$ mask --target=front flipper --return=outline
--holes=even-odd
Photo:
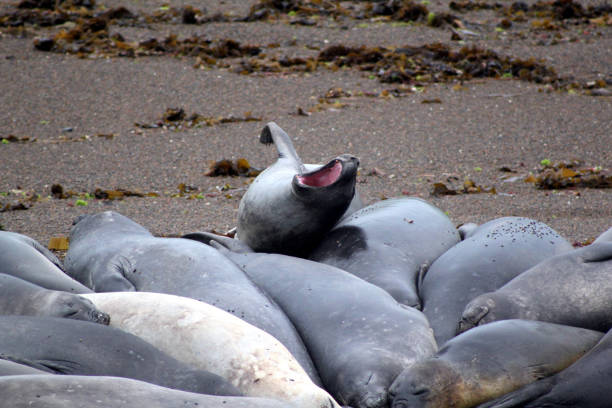
[[[555,375],[532,383],[520,389],[493,400],[487,402],[477,406],[477,408],[505,408],[522,407],[527,403],[536,399],[551,391],[555,383]]]
[[[213,246],[213,242],[220,244],[224,247],[233,252],[238,253],[250,253],[254,252],[247,244],[237,239],[233,239],[228,237],[212,233],[206,232],[193,232],[195,233],[184,234],[181,238],[189,239],[204,243],[205,245]]]
[[[273,143],[275,144],[279,154],[279,158],[290,160],[294,162],[299,174],[306,172],[305,167],[301,161],[287,133],[274,122],[269,122],[263,129],[259,138],[260,142],[264,144],[269,144]]]
[[[112,258],[111,258],[107,265],[107,269],[102,272],[99,276],[94,276],[92,287],[95,292],[110,292],[133,291],[137,290],[134,284],[127,278],[137,271],[132,262],[126,257],[122,255],[118,255]]]

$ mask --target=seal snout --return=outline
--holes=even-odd
[[[110,323],[110,315],[106,313],[96,310],[92,310],[90,314],[91,321],[100,324],[105,325],[109,325]]]
[[[489,312],[489,308],[484,305],[468,305],[462,316],[460,321],[459,321],[456,333],[460,334],[474,327],[478,326],[480,322]]]

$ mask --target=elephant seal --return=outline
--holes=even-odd
[[[65,259],[67,273],[97,292],[132,291],[158,292],[193,298],[218,307],[269,333],[285,345],[315,382],[321,384],[318,375],[301,339],[285,314],[272,299],[249,279],[242,270],[215,249],[187,239],[154,237],[148,230],[123,215],[109,211],[80,218],[73,227],[70,234],[71,245]]]
[[[76,293],[91,293],[90,289],[77,282],[64,273],[62,264],[55,255],[46,248],[28,236],[8,231],[0,231],[0,273],[11,275],[48,289]]]
[[[300,258],[277,254],[251,253],[235,253],[227,251],[223,253],[244,269],[253,280],[270,294],[289,316],[301,335],[318,369],[324,386],[340,404],[361,408],[387,407],[387,388],[406,365],[434,353],[437,348],[432,332],[424,315],[417,310],[398,303],[385,291],[340,269]],[[201,240],[220,247],[226,239],[217,240],[204,233]]]
[[[21,408],[25,407],[38,408],[154,408],[182,407],[187,408],[289,408],[292,406],[284,402],[261,398],[216,396],[199,394],[171,389],[132,379],[100,376],[87,376],[27,375],[0,377],[0,408]]]
[[[599,341],[603,334],[595,331],[543,322],[522,320],[506,320],[483,326],[462,334],[450,340],[433,356],[407,367],[396,379],[389,391],[393,400],[390,408],[468,408],[514,390],[544,377],[552,375],[570,365],[588,351]]]
[[[498,320],[518,318],[551,322],[606,332],[612,327],[612,242],[600,242],[546,259],[518,276],[494,292],[486,293],[475,298],[465,307],[459,326],[459,332],[465,331],[475,326]]]
[[[608,397],[612,376],[612,331],[609,331],[592,349],[572,365],[555,375],[535,382],[495,400],[482,404],[477,408],[509,408],[514,407],[537,408],[565,408],[570,407],[593,408],[609,408],[610,402]]]
[[[309,252],[343,215],[354,198],[357,170],[360,160],[350,155],[342,155],[309,172],[299,158],[288,135],[275,122],[269,122],[260,134],[260,142],[266,144],[274,143],[279,153],[279,159],[259,175],[248,188],[239,204],[236,237],[258,252],[270,252],[304,256]]]
[[[347,271],[387,291],[400,303],[410,306],[420,308],[420,301],[417,291],[417,277],[423,265],[430,264],[447,250],[460,241],[459,233],[446,215],[436,207],[421,199],[404,197],[384,200],[366,207],[354,213],[337,224],[325,237],[310,255],[309,259],[331,265]]]
[[[516,217],[505,217],[493,220],[479,226],[466,238],[451,248],[435,260],[419,283],[419,294],[423,303],[423,311],[429,320],[438,344],[442,345],[455,335],[463,311],[468,302],[477,296],[497,289],[521,273],[547,258],[573,250],[572,245],[555,231],[545,224],[528,218]]]
[[[299,364],[284,346],[269,334],[218,308],[193,299],[163,294],[139,292],[119,292],[83,295],[111,316],[112,326],[136,335],[180,361],[193,367],[214,373],[228,380],[247,396],[266,397],[286,401],[303,408],[338,407],[329,394],[314,384]]]
[[[0,316],[0,355],[17,360],[25,360],[30,362],[34,368],[49,369],[58,374],[87,375],[106,375],[138,379],[159,385],[193,392],[220,395],[242,395],[237,389],[221,377],[205,371],[193,369],[169,356],[138,337],[115,328],[84,321],[52,317],[22,316]]]
[[[94,303],[78,295],[70,293],[45,289],[39,286],[10,275],[0,274],[0,315],[22,315],[63,317],[109,325],[109,316],[95,308]]]

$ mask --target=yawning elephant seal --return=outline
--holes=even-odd
[[[236,237],[258,252],[270,252],[297,255],[306,255],[344,214],[354,198],[356,177],[359,160],[351,155],[342,155],[311,171],[301,162],[288,135],[275,122],[270,122],[264,128],[260,136],[260,141],[265,144],[275,143],[279,153],[278,160],[255,179],[243,197],[239,205]]]

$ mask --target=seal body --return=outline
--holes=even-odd
[[[114,212],[103,212],[80,219],[73,228],[70,235],[71,245],[65,259],[66,270],[73,276],[97,292],[126,291],[140,291],[164,293],[193,298],[220,308],[271,334],[285,345],[315,382],[320,381],[302,341],[288,318],[273,300],[250,280],[242,270],[215,249],[191,240],[178,238],[159,238],[152,236],[148,230],[126,217]]]
[[[46,289],[13,276],[0,273],[0,315],[20,315],[43,316],[63,317],[105,324],[109,324],[109,316],[99,310],[88,300],[76,294]]]
[[[417,277],[422,267],[431,263],[460,240],[458,232],[448,217],[437,208],[423,200],[416,198],[396,198],[378,202],[362,209],[345,218],[332,229],[310,255],[310,259],[343,269],[387,291],[399,302],[409,306],[420,307],[420,301],[417,291]]]
[[[468,303],[462,315],[459,330],[464,331],[476,326],[499,320],[517,318],[546,321],[607,332],[612,326],[612,242],[600,242],[546,259],[518,276],[494,292],[486,293],[477,297]]]
[[[387,388],[405,366],[434,353],[437,348],[432,332],[424,315],[418,310],[399,304],[385,291],[337,268],[303,259],[276,254],[246,253],[239,254],[228,252],[227,255],[241,267],[281,305],[300,333],[319,371],[325,387],[340,404],[356,407],[385,407],[387,403]]]
[[[228,313],[208,304],[187,298],[164,294],[137,292],[116,292],[84,295],[100,308],[110,314],[113,326],[138,336],[178,360],[193,367],[211,372],[227,379],[244,394],[249,396],[274,398],[292,403],[299,407],[323,408],[337,406],[326,392],[314,384],[296,360],[280,342],[265,332]]]
[[[132,379],[112,377],[88,376],[28,375],[0,377],[0,408],[30,407],[35,408],[109,408],[165,408],[172,407],[195,408],[291,408],[289,403],[269,399],[205,395],[171,389]]]
[[[563,408],[572,407],[607,408],[611,405],[608,398],[610,386],[612,382],[612,333],[610,330],[592,349],[572,365],[555,375],[538,381],[490,402],[483,404],[478,408],[510,408],[514,407],[537,408]]]
[[[11,275],[48,289],[56,290],[74,293],[89,293],[92,291],[63,273],[63,266],[56,256],[43,246],[31,238],[21,234],[5,231],[0,231],[0,273]]]
[[[114,328],[94,323],[69,319],[50,317],[16,316],[0,316],[0,355],[12,357],[16,361],[23,360],[28,361],[36,368],[46,368],[58,374],[85,375],[106,375],[138,379],[166,387],[201,393],[221,395],[242,395],[238,390],[221,377],[205,371],[193,369],[169,356],[138,337]]]
[[[259,140],[266,144],[274,142],[279,152],[279,159],[259,175],[248,188],[239,205],[236,237],[258,252],[272,252],[303,256],[308,253],[342,216],[349,207],[354,197],[357,170],[359,163],[358,159],[350,155],[342,155],[309,172],[297,154],[288,135],[276,123],[270,122],[264,128]]]
[[[595,331],[543,322],[520,320],[506,320],[479,327],[449,340],[435,355],[407,367],[396,379],[389,390],[393,397],[392,408],[443,408],[447,407],[462,408],[471,407],[514,390],[544,377],[552,375],[569,366],[593,347],[604,334]]]
[[[467,237],[436,259],[426,273],[419,286],[419,293],[423,302],[423,310],[431,325],[439,345],[443,344],[455,335],[463,311],[468,302],[477,296],[497,289],[526,270],[549,257],[573,250],[571,244],[546,224],[528,218],[516,217],[505,217],[490,221],[478,227]]]

